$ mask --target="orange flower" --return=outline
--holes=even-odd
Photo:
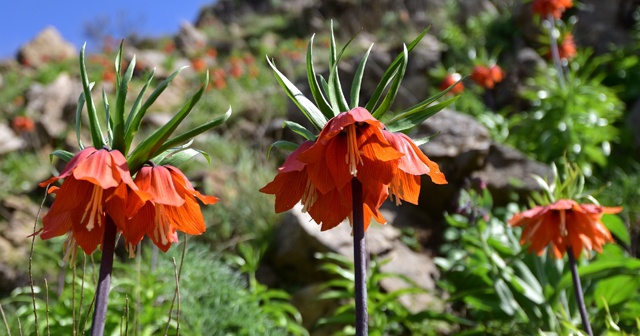
[[[420,175],[427,174],[435,184],[447,184],[445,176],[439,169],[438,164],[432,161],[425,155],[421,151],[415,144],[411,138],[402,133],[392,133],[387,131],[383,131],[384,136],[389,142],[393,148],[405,155],[399,159],[398,171],[389,185],[390,193],[396,196],[396,204],[399,205],[401,199],[417,205],[420,191]]]
[[[321,226],[321,230],[331,229],[348,217],[352,216],[352,199],[351,180],[356,177],[363,185],[364,221],[366,230],[372,217],[379,223],[386,223],[384,218],[378,210],[391,191],[397,200],[401,199],[417,204],[420,187],[420,174],[429,174],[436,183],[447,183],[437,165],[429,160],[407,136],[384,131],[384,125],[376,119],[364,108],[356,108],[348,112],[344,112],[333,118],[326,124],[315,142],[308,140],[289,156],[272,182],[259,191],[276,196],[276,212],[282,212],[290,209],[300,200],[304,210]]]
[[[165,252],[169,249],[172,243],[178,241],[176,231],[181,231],[191,235],[202,234],[206,229],[203,216],[196,198],[200,199],[205,204],[213,204],[218,201],[217,197],[204,195],[195,190],[185,175],[177,168],[169,165],[165,166],[145,166],[137,173],[135,181],[140,190],[150,193],[150,199],[140,198],[134,193],[127,205],[127,213],[130,221],[122,228],[130,255],[134,256],[135,246],[141,241],[145,234],[149,236],[156,246]]]
[[[456,83],[461,79],[461,75],[457,73],[452,73],[454,74],[448,74],[443,80],[440,86],[440,90],[444,90]],[[463,83],[461,82],[460,82],[449,91],[449,93],[454,94],[459,94],[463,92],[465,88]]]
[[[17,116],[13,119],[12,124],[12,126],[14,130],[18,133],[26,133],[33,132],[35,129],[35,124],[32,118],[31,118],[27,116]]]
[[[542,254],[546,246],[551,243],[553,247],[554,255],[561,259],[569,247],[571,247],[574,257],[579,258],[583,249],[601,251],[604,243],[613,241],[611,234],[601,221],[602,214],[614,214],[621,211],[622,207],[605,207],[592,204],[580,204],[570,199],[563,199],[546,206],[539,206],[515,215],[509,222],[510,225],[524,227],[520,244],[530,243],[529,251],[535,251],[538,255]]]
[[[562,15],[565,10],[573,6],[572,0],[534,0],[532,6],[532,11],[537,14],[538,14],[544,18],[551,14],[554,18],[559,19]]]
[[[207,65],[206,61],[202,58],[196,58],[191,60],[191,64],[196,72],[200,72],[204,70],[205,69]]]
[[[573,37],[571,33],[567,33],[564,37],[560,42],[558,50],[560,59],[572,59],[576,54],[576,46]]]
[[[119,151],[88,147],[75,155],[66,166],[59,176],[51,178],[39,184],[44,187],[60,179],[65,179],[60,188],[54,187],[50,189],[56,196],[51,208],[43,218],[43,227],[40,237],[45,240],[71,232],[68,243],[71,248],[67,252],[74,253],[76,244],[80,246],[85,253],[91,254],[103,240],[106,215],[109,215],[120,229],[124,224],[124,208],[116,205],[119,198],[126,194],[127,188],[134,191],[142,199],[147,199],[146,193],[139,192],[130,175],[126,160]]]
[[[487,89],[493,89],[496,83],[503,81],[503,72],[501,68],[497,65],[493,65],[489,67],[479,65],[479,66],[474,67],[473,71],[471,75],[471,79],[477,84]]]

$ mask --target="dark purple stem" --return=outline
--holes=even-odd
[[[106,317],[108,299],[113,262],[115,244],[116,232],[117,234],[116,226],[112,219],[107,214],[106,218],[105,229],[102,246],[102,255],[95,301],[96,303],[92,321],[91,336],[102,336],[104,332]]]
[[[583,327],[589,336],[594,336],[590,325],[589,320],[587,313],[580,281],[577,268],[577,264],[571,247],[567,247],[567,251],[574,289],[577,302],[582,321]]]
[[[356,178],[352,178],[353,226],[354,254],[355,288],[356,332],[356,336],[364,336],[368,335],[367,287],[366,284],[367,266],[366,257],[366,243],[364,233],[363,204],[362,198],[363,194],[361,182]]]

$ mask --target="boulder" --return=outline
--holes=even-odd
[[[26,144],[24,139],[15,134],[13,130],[9,126],[4,123],[0,123],[0,154],[4,154],[18,150],[23,148]]]
[[[49,137],[53,138],[57,137],[64,132],[69,124],[73,124],[74,116],[78,98],[82,91],[82,85],[79,80],[73,79],[66,73],[62,73],[49,85],[44,85],[37,83],[32,84],[26,92],[26,98],[27,102],[26,109],[27,114],[32,116],[34,120],[38,120],[46,132]]]
[[[22,64],[38,68],[50,62],[55,62],[75,56],[77,53],[75,46],[69,42],[63,39],[59,32],[53,27],[47,27],[42,31],[32,40],[20,48],[18,54],[18,61]]]
[[[347,220],[333,229],[322,232],[319,225],[314,222],[308,214],[302,212],[302,206],[299,204],[286,214],[285,218],[278,228],[276,234],[278,243],[275,247],[272,258],[275,272],[283,278],[305,284],[309,284],[327,279],[327,275],[322,273],[319,269],[319,263],[315,256],[318,253],[334,252],[353,260],[353,239],[351,233],[351,228]],[[434,280],[438,275],[438,270],[429,256],[411,250],[402,243],[400,230],[394,227],[393,223],[396,216],[395,210],[402,207],[381,210],[389,224],[384,225],[372,223],[366,233],[367,249],[370,256],[378,260],[390,259],[390,261],[381,267],[382,272],[399,274],[407,277],[424,289],[431,290],[436,289]],[[430,295],[425,294],[417,300],[413,301],[405,297],[401,302],[406,303],[409,308],[415,311],[426,308],[425,304],[434,302],[434,298]],[[382,287],[386,292],[408,287],[407,283],[400,279],[390,278],[381,282]]]
[[[180,26],[179,32],[175,37],[175,42],[176,46],[184,55],[188,57],[192,57],[199,53],[203,53],[207,42],[206,36],[190,23],[187,21],[183,21]]]

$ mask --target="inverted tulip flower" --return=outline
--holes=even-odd
[[[126,70],[122,72],[123,52],[121,43],[115,62],[115,102],[112,106],[103,95],[108,132],[103,133],[91,92],[92,86],[85,68],[84,45],[80,53],[80,73],[83,89],[78,101],[76,133],[80,150],[76,155],[62,150],[53,151],[53,155],[69,162],[60,175],[41,183],[46,186],[60,179],[65,179],[61,186],[50,189],[56,196],[50,210],[43,218],[42,239],[47,239],[69,233],[69,237],[65,245],[67,255],[74,256],[79,245],[85,253],[91,254],[100,245],[102,254],[97,286],[91,336],[103,336],[115,244],[118,230],[129,245],[131,255],[135,250],[135,245],[146,235],[165,252],[177,240],[176,231],[182,231],[189,234],[201,234],[205,229],[204,220],[196,197],[206,204],[214,204],[217,198],[203,195],[196,191],[188,180],[175,166],[202,152],[189,148],[192,138],[221,124],[230,116],[231,111],[184,133],[173,136],[174,132],[192,110],[204,93],[206,85],[202,86],[168,122],[140,141],[133,142],[147,110],[178,74],[180,69],[172,74],[144,99],[145,93],[153,78],[152,72],[127,115],[125,111],[126,97],[136,64],[135,57],[131,59]],[[81,140],[80,131],[85,102],[92,147],[85,147]],[[142,167],[146,164],[159,164],[153,167]],[[137,174],[136,182],[131,178]]]
[[[611,234],[601,221],[602,215],[619,213],[622,209],[621,207],[605,207],[593,204],[579,204],[574,200],[562,199],[546,206],[538,206],[515,215],[509,222],[512,226],[524,227],[521,239],[521,245],[529,244],[529,250],[541,256],[547,246],[551,244],[555,258],[562,258],[569,247],[575,259],[579,259],[584,250],[602,252],[602,248],[605,243],[614,241]]]
[[[366,273],[364,233],[372,219],[382,224],[386,222],[380,211],[382,204],[391,194],[399,205],[401,199],[417,205],[420,188],[420,175],[428,174],[435,183],[443,184],[447,181],[438,166],[422,153],[414,141],[400,132],[411,129],[455,100],[456,96],[438,104],[431,104],[456,86],[451,86],[441,93],[390,117],[385,115],[396,97],[407,66],[408,54],[426,34],[426,30],[405,48],[384,73],[369,102],[359,105],[359,92],[363,73],[370,50],[365,54],[355,74],[350,93],[351,103],[347,102],[340,83],[337,63],[344,49],[338,53],[332,33],[330,44],[329,77],[321,87],[314,69],[312,54],[313,37],[307,48],[307,71],[309,84],[315,103],[309,99],[268,60],[280,84],[317,130],[318,135],[298,124],[288,121],[284,124],[307,140],[298,146],[287,141],[277,141],[273,146],[293,150],[279,170],[274,180],[259,191],[275,195],[275,212],[287,211],[300,201],[304,209],[324,231],[333,228],[347,218],[353,227],[356,301],[356,335],[367,335],[366,292],[365,281]]]
[[[135,251],[135,247],[145,235],[149,236],[153,243],[164,252],[168,250],[171,244],[178,241],[176,230],[187,234],[196,235],[204,233],[206,229],[204,221],[197,198],[205,204],[214,204],[218,201],[217,197],[204,195],[194,189],[188,179],[180,170],[172,166],[166,166],[143,166],[136,175],[135,182],[138,187],[150,195],[148,199],[142,198],[132,191],[131,200],[128,205],[127,212],[133,214],[123,230],[127,240],[127,247],[131,256]]]
[[[537,14],[545,18],[550,15],[555,19],[559,19],[562,15],[566,9],[573,7],[573,0],[534,0],[532,6],[532,11]]]
[[[122,208],[109,206],[111,199],[118,198],[127,187],[141,199],[149,197],[137,188],[132,179],[124,156],[118,150],[97,149],[93,147],[88,147],[75,155],[60,174],[41,183],[43,187],[55,182],[60,179],[64,179],[61,187],[52,190],[56,197],[50,210],[43,218],[43,227],[40,237],[44,240],[70,233],[70,241],[77,242],[69,245],[74,248],[78,245],[88,254],[92,253],[103,240],[106,216],[109,216],[116,221],[116,225],[122,227],[125,216]]]
[[[592,202],[596,202],[594,198],[583,193],[584,177],[578,169],[566,165],[562,176],[559,175],[556,166],[552,164],[554,182],[550,185],[541,178],[535,177],[545,194],[535,194],[534,198],[539,205],[520,213],[514,215],[509,221],[510,225],[523,228],[520,244],[529,246],[529,251],[539,255],[543,254],[547,246],[551,246],[554,258],[561,259],[567,254],[574,287],[575,296],[581,317],[583,326],[588,335],[593,335],[584,301],[576,260],[580,258],[584,250],[602,252],[603,245],[608,242],[613,242],[613,237],[602,221],[603,215],[620,213],[622,207],[606,207],[593,203],[581,204],[573,199],[586,197]]]

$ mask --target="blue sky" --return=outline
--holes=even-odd
[[[118,34],[125,30],[133,30],[143,36],[157,36],[165,34],[172,34],[178,31],[179,25],[183,19],[192,22],[196,19],[199,8],[215,2],[214,0],[183,0],[177,1],[167,0],[163,1],[141,0],[73,1],[69,0],[0,0],[0,58],[13,57],[21,45],[33,38],[44,28],[51,25],[57,28],[65,39],[73,43],[79,48],[87,38],[83,31],[86,23],[106,22],[106,29],[113,34]],[[98,48],[89,44],[88,49]],[[105,17],[107,21],[100,20]],[[124,25],[126,29],[119,28]]]

